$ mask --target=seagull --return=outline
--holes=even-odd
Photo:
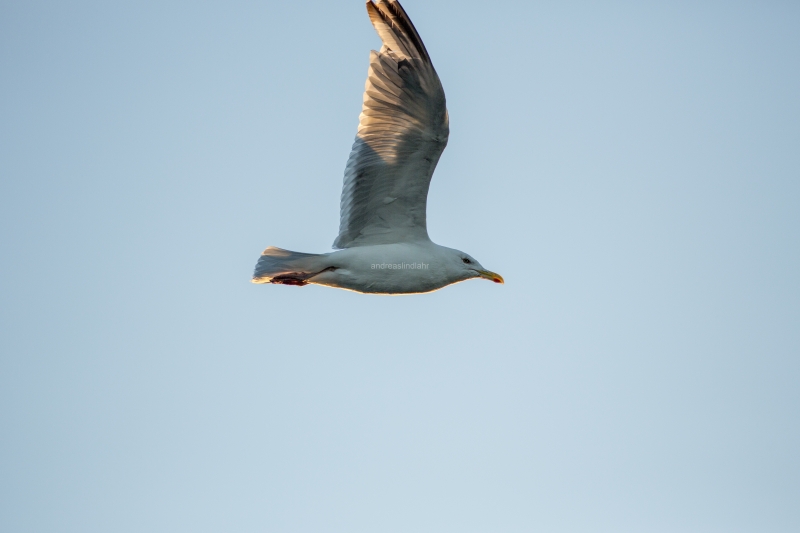
[[[331,253],[317,254],[295,252],[271,246],[264,250],[257,263],[252,282],[301,286],[313,284],[373,294],[413,294],[428,293],[458,282],[478,277],[504,284],[501,276],[486,269],[469,254],[433,243],[429,238],[426,225],[426,203],[431,177],[449,138],[449,120],[443,88],[426,49],[409,17],[397,0],[367,0],[366,7],[370,20],[382,41],[380,52],[371,51],[370,61],[357,134],[346,166],[340,205],[340,228]]]

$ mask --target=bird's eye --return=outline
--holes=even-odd
[[[462,261],[466,264],[471,264],[471,261],[467,258],[463,258]]]

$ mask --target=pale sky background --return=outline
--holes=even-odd
[[[429,233],[435,242],[464,250],[507,279],[505,286],[475,280],[419,297],[375,297],[318,287],[254,286],[248,281],[259,254],[268,244],[306,252],[327,252],[336,234],[343,169],[354,138],[370,50],[380,45],[360,0],[329,2],[1,2],[0,15],[0,530],[7,532],[792,532],[800,530],[800,8],[798,2],[462,2],[406,0],[404,4],[427,45],[447,92],[451,138],[434,178],[429,197]]]

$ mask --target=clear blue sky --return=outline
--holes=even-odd
[[[370,49],[380,46],[360,0],[329,2],[2,2],[0,17],[0,530],[11,532],[760,532],[800,531],[800,6],[795,2],[462,2],[407,0],[403,3],[421,33],[446,89],[452,134],[431,186],[428,221],[432,240],[466,251],[507,280],[504,286],[472,280],[423,297],[375,297],[317,287],[254,286],[248,281],[258,255],[268,244],[306,252],[327,252],[337,232],[342,173],[356,129]]]

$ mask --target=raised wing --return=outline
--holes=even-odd
[[[397,0],[368,0],[366,6],[370,19],[383,42],[380,52],[372,51],[357,136],[346,166],[341,202],[340,233],[333,245],[337,248],[427,240],[426,203],[430,180],[449,136],[448,118],[444,92],[426,49],[413,25]]]

